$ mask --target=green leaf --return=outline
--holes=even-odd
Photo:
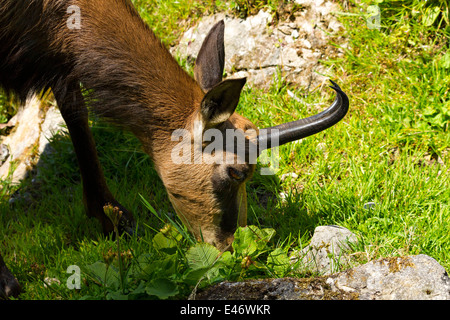
[[[160,299],[166,299],[173,296],[177,295],[179,292],[177,285],[172,281],[168,279],[160,278],[151,281],[150,285],[147,286],[145,290],[148,295],[155,296],[159,298]]]
[[[146,283],[143,281],[141,281],[138,286],[131,291],[128,295],[128,300],[137,300],[144,297],[147,297],[146,288]]]
[[[159,251],[161,251],[170,255],[175,253],[177,249],[178,243],[182,238],[178,231],[169,225],[164,232],[160,232],[155,235],[152,240],[153,247]]]
[[[227,266],[232,266],[234,260],[233,256],[230,251],[225,251],[227,252],[223,252],[220,257],[220,263]]]
[[[145,254],[138,257],[138,263],[133,267],[132,272],[134,277],[138,279],[147,280],[159,275],[159,277],[167,275],[168,276],[173,275],[176,271],[177,254],[164,256],[164,258],[155,258],[155,256]]]
[[[99,282],[108,287],[114,288],[118,288],[120,284],[120,278],[119,271],[112,265],[108,266],[102,262],[98,261],[93,264],[86,266],[87,273]]]
[[[284,250],[280,248],[277,248],[269,254],[267,260],[267,266],[274,271],[274,273],[278,276],[284,276],[289,269],[290,265],[290,261],[288,256]]]
[[[207,243],[199,243],[192,247],[187,251],[186,257],[190,270],[185,274],[184,279],[185,282],[191,285],[196,285],[202,278],[206,278],[208,280],[214,279],[218,277],[219,273],[218,269],[222,264],[217,262],[222,258],[219,250],[213,246]]]
[[[450,24],[449,13],[449,8],[447,7],[448,8],[444,8],[442,12],[443,16],[443,18],[448,26]]]
[[[254,226],[249,226],[252,227],[253,227],[257,229],[256,232],[259,237],[259,241],[257,242],[258,246],[258,249],[262,250],[266,248],[267,245],[274,236],[275,236],[276,232],[274,229],[270,228],[258,229],[258,228]]]
[[[445,116],[450,117],[450,100],[448,101],[446,101],[442,108],[442,111]]]
[[[260,229],[256,226],[247,226],[245,227],[239,227],[236,231],[234,236],[234,240],[232,245],[234,250],[238,255],[247,256],[252,256],[257,255],[266,248],[267,244],[272,238],[275,234],[275,230],[270,228]]]
[[[194,246],[190,248],[186,254],[186,257],[190,268],[194,270],[198,269],[209,268],[215,263],[220,253],[220,251],[216,248],[210,244],[206,243],[199,243]]]
[[[422,17],[422,22],[425,26],[429,27],[429,26],[433,25],[433,24],[439,15],[440,11],[440,8],[438,7],[430,7],[426,9],[423,16]]]
[[[210,269],[211,268],[201,268],[199,269],[191,269],[184,275],[183,280],[186,284],[191,285],[197,285],[198,283],[205,275]]]
[[[237,255],[250,256],[254,254],[258,248],[256,243],[257,237],[255,233],[248,227],[239,227],[236,231],[234,236],[234,240],[232,244],[234,251]]]

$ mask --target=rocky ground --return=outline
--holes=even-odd
[[[383,258],[336,273],[331,272],[337,264],[344,265],[350,265],[354,264],[349,243],[358,241],[356,235],[344,228],[336,226],[318,226],[309,246],[299,252],[292,253],[291,260],[296,267],[301,266],[298,271],[303,273],[307,270],[321,276],[304,278],[288,278],[253,280],[241,282],[223,282],[197,294],[194,299],[205,300],[321,300],[450,300],[450,279],[445,269],[434,259],[426,255],[421,255],[401,257]],[[301,264],[294,263],[301,258]]]

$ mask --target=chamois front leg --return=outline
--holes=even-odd
[[[105,234],[113,232],[113,226],[110,220],[104,213],[103,207],[108,204],[118,207],[123,213],[119,226],[121,232],[126,232],[130,234],[134,233],[135,222],[131,213],[123,207],[115,200],[106,183],[105,179],[97,154],[94,140],[88,124],[88,114],[78,82],[67,86],[67,90],[55,90],[54,94],[59,108],[68,128],[76,154],[82,178],[84,203],[89,216],[95,216],[101,223]]]
[[[10,297],[16,297],[20,294],[21,288],[17,280],[11,273],[8,269],[0,253],[0,300],[2,299],[6,299]]]

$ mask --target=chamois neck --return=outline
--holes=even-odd
[[[203,94],[199,86],[178,64],[161,42],[141,19],[129,0],[100,1],[92,0],[77,0],[83,13],[82,28],[71,32],[75,55],[75,73],[83,85],[93,92],[88,100],[92,105],[93,111],[118,124],[138,132],[160,130],[171,131],[184,127],[184,123],[200,104]]]

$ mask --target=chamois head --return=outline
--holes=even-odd
[[[224,65],[224,24],[221,20],[211,30],[205,39],[198,55],[194,71],[195,79],[202,90],[202,98],[197,100],[197,104],[185,127],[172,133],[170,146],[171,150],[166,149],[165,158],[158,161],[157,169],[163,181],[172,204],[179,217],[197,238],[210,243],[223,250],[230,246],[237,226],[246,226],[247,208],[245,182],[251,177],[255,169],[256,158],[262,150],[297,140],[321,131],[333,125],[343,118],[348,109],[348,98],[334,82],[332,87],[337,93],[337,97],[332,106],[318,115],[273,127],[259,130],[247,119],[235,113],[243,86],[246,82],[246,78],[222,80]]]

